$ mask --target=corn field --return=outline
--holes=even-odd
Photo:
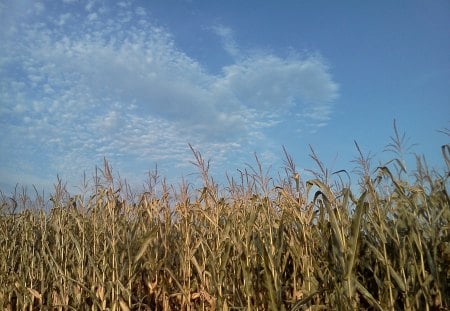
[[[33,196],[18,188],[13,194],[0,193],[0,309],[7,310],[442,310],[450,310],[450,212],[448,191],[450,144],[441,148],[446,169],[442,172],[429,170],[424,159],[418,156],[414,171],[407,171],[401,159],[396,158],[384,165],[372,167],[370,159],[362,154],[354,161],[358,178],[357,185],[349,185],[346,170],[330,174],[313,151],[312,156],[320,168],[307,179],[299,174],[292,159],[285,150],[285,167],[277,178],[269,177],[257,158],[255,167],[247,168],[220,187],[209,174],[209,164],[196,150],[192,149],[202,185],[198,188],[186,182],[171,186],[155,171],[151,171],[144,191],[135,194],[125,180],[115,177],[107,160],[90,183],[86,181],[78,194],[69,194],[63,182],[58,179],[50,202],[37,192]]]

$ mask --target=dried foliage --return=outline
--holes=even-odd
[[[192,148],[204,187],[197,189],[183,182],[177,188],[166,184],[156,171],[150,173],[145,192],[134,195],[126,183],[120,179],[116,181],[107,160],[90,190],[87,182],[81,194],[70,196],[61,180],[56,184],[49,209],[38,192],[32,200],[24,191],[0,196],[0,308],[6,310],[261,310],[442,310],[450,308],[450,212],[447,186],[449,173],[430,172],[422,158],[417,158],[417,169],[408,178],[402,161],[393,161],[374,170],[370,170],[370,156],[364,157],[357,145],[361,157],[354,162],[358,164],[360,195],[356,198],[350,186],[343,183],[328,184],[332,176],[320,161],[316,179],[304,181],[297,171],[293,159],[285,152],[285,174],[276,182],[267,175],[258,161],[255,169],[243,170],[238,179],[230,178],[226,187],[220,188],[208,174],[209,164]],[[395,142],[388,147],[396,148]]]

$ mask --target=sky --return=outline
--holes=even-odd
[[[374,156],[374,167],[395,155],[383,151],[393,135],[393,121],[415,146],[411,151],[425,157],[431,167],[444,171],[440,147],[449,143],[450,109],[450,2],[446,0],[376,1],[180,1],[22,0],[12,1],[0,0],[0,189],[5,193],[11,192],[17,184],[51,191],[59,176],[71,190],[81,185],[84,171],[89,179],[106,157],[114,171],[138,190],[144,184],[149,171],[156,169],[172,183],[198,178],[189,144],[210,160],[211,174],[219,181],[226,181],[225,176],[255,165],[255,152],[268,173],[274,176],[283,169],[283,145],[293,158],[303,179],[313,178],[308,169],[317,169],[309,154],[311,145],[329,171],[352,170],[357,152],[354,141],[358,143],[364,154]]]

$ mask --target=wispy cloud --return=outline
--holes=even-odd
[[[215,25],[214,30],[222,39],[224,49],[236,58],[235,63],[224,67],[221,75],[213,75],[199,62],[179,49],[168,30],[148,22],[145,9],[132,7],[128,2],[119,2],[120,10],[114,10],[94,1],[84,3],[85,13],[68,13],[75,1],[65,0],[62,6],[50,9],[45,3],[39,5],[40,12],[16,14],[3,29],[4,47],[0,52],[0,115],[2,138],[0,142],[2,167],[0,173],[11,175],[15,167],[28,168],[26,173],[39,175],[38,165],[48,166],[50,171],[63,172],[68,176],[79,175],[81,169],[89,170],[105,156],[114,159],[119,166],[132,169],[130,161],[146,165],[155,161],[185,166],[188,141],[197,146],[209,156],[219,161],[226,161],[229,153],[250,152],[268,138],[267,130],[276,126],[288,116],[297,114],[298,118],[288,117],[292,121],[322,127],[331,116],[332,104],[337,95],[337,87],[323,61],[317,56],[286,58],[267,53],[254,54],[242,52],[234,40],[232,29]],[[1,10],[13,9],[7,6]]]
[[[223,25],[216,25],[212,27],[211,26],[212,31],[221,38],[223,45],[223,46],[225,50],[230,56],[237,57],[240,55],[240,51],[236,42],[235,42],[233,30],[229,27],[227,27]]]

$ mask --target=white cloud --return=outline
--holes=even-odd
[[[225,50],[230,56],[237,57],[239,56],[240,52],[236,42],[235,43],[233,31],[230,27],[227,27],[223,25],[216,25],[212,27],[212,31],[222,39],[222,42]]]
[[[138,7],[135,9],[135,13],[139,16],[146,16],[147,14],[146,10],[142,7]]]
[[[87,12],[85,17],[60,11],[54,20],[63,27],[55,28],[45,22],[16,24],[20,36],[9,37],[0,53],[0,102],[4,103],[0,110],[0,129],[5,138],[0,141],[0,149],[5,150],[15,142],[19,147],[5,152],[0,160],[7,160],[9,167],[19,167],[33,162],[33,153],[42,152],[45,156],[41,163],[56,171],[78,176],[83,169],[89,170],[105,156],[112,159],[125,168],[129,162],[174,162],[182,166],[187,163],[188,142],[192,143],[205,153],[205,157],[226,162],[230,153],[247,152],[243,147],[254,149],[267,139],[267,130],[280,124],[281,120],[297,115],[297,121],[311,124],[311,128],[324,126],[331,115],[332,102],[337,97],[337,87],[320,57],[293,58],[287,59],[270,54],[246,54],[240,51],[233,37],[233,30],[224,26],[215,26],[214,31],[222,38],[225,51],[236,57],[234,64],[224,67],[221,75],[213,75],[192,57],[179,50],[169,32],[145,21],[129,27],[130,20],[137,20],[146,14],[143,8],[133,9],[128,2],[119,3],[122,12],[103,20],[95,1],[89,1],[85,6]],[[38,152],[29,149],[37,145]],[[71,29],[68,24],[78,26]]]
[[[244,61],[224,68],[225,76],[219,83],[223,83],[219,87],[228,89],[233,91],[238,99],[246,105],[252,107],[267,109],[285,108],[299,102],[305,104],[314,104],[319,105],[333,101],[337,93],[337,85],[333,83],[326,67],[318,60],[314,58],[286,60],[272,55],[260,55],[262,56],[250,57]]]
[[[36,2],[34,5],[35,12],[38,14],[42,14],[40,13],[44,12],[45,8],[44,4],[40,2]]]
[[[89,12],[91,12],[93,9],[95,5],[96,0],[88,0],[86,5],[85,6],[85,10]]]
[[[60,26],[64,26],[71,17],[71,13],[64,13],[66,14],[61,14],[56,22],[57,25]]]
[[[95,13],[90,13],[87,18],[88,18],[88,20],[92,22],[93,21],[97,19],[98,17],[97,13],[93,12]]]
[[[126,1],[121,1],[117,3],[118,6],[125,9],[126,8],[130,6],[130,3]]]

